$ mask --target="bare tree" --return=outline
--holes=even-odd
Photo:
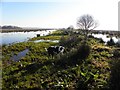
[[[98,25],[98,24],[91,15],[87,14],[85,15],[84,15],[78,18],[77,25],[80,29],[85,30],[91,30],[95,29]]]
[[[87,14],[85,15],[84,15],[78,18],[77,25],[79,28],[79,29],[84,30],[85,38],[85,42],[87,40],[87,36],[89,32],[90,31],[94,29],[98,26],[98,22],[94,20],[94,19],[91,15]]]

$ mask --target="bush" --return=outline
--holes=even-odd
[[[90,46],[86,44],[83,44],[81,45],[77,48],[71,48],[73,49],[63,55],[58,61],[56,60],[57,61],[56,66],[57,64],[61,67],[65,66],[63,67],[69,66],[73,66],[77,64],[82,64],[85,59],[89,56],[91,49],[91,47]]]
[[[114,58],[120,58],[120,51],[118,50],[114,50],[113,53]]]
[[[117,47],[120,47],[120,43],[118,41],[116,44]]]
[[[119,90],[120,88],[120,58],[115,59],[114,57],[111,67],[111,71],[110,80],[110,85],[109,83],[110,90]]]
[[[101,37],[99,40],[100,43],[105,43]]]
[[[90,46],[85,43],[84,43],[78,48],[77,55],[76,56],[80,59],[85,59],[89,56],[91,48]]]
[[[94,38],[94,36],[90,35],[89,34],[88,38]]]
[[[107,45],[111,46],[115,45],[115,43],[113,39],[111,37],[110,41],[107,42]]]
[[[68,48],[71,48],[77,46],[78,42],[79,44],[81,40],[82,42],[82,38],[79,37],[75,35],[71,36],[66,37],[68,38],[63,37],[62,36],[59,42],[59,44]]]

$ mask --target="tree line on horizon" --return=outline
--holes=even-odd
[[[0,26],[0,29],[23,29],[21,27],[9,25],[8,26],[6,25],[2,26]]]

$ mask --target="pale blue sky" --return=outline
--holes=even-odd
[[[65,28],[71,25],[72,25],[76,28],[76,24],[77,18],[84,14],[88,14],[92,15],[95,19],[99,21],[99,27],[96,29],[100,29],[117,30],[118,28],[118,0],[79,0],[79,2],[62,2],[58,2],[54,0],[54,2],[46,1],[48,2],[34,2],[36,1],[32,2],[21,2],[23,1],[16,2],[13,0],[11,2],[7,2],[10,0],[6,0],[2,1],[2,12],[1,10],[2,16],[2,25],[14,25],[24,27],[32,27],[51,28]]]
[[[48,18],[48,17],[53,15],[57,13],[61,10],[65,8],[62,7],[64,7],[64,3],[60,3],[44,2],[46,3],[42,2],[39,3],[35,2],[3,2],[2,5],[2,14],[3,24],[15,24],[22,25],[22,21],[23,23],[26,22],[26,25],[24,26],[28,26],[29,24],[30,22],[32,26],[32,23],[34,27],[35,25],[33,24],[36,24],[36,28],[38,25],[38,23],[34,23],[36,19],[36,22],[39,20],[40,23],[42,18],[42,20],[47,18]],[[31,21],[35,20],[34,21],[34,22]],[[28,21],[28,25],[27,24]]]

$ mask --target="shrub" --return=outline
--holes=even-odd
[[[77,55],[76,56],[80,59],[85,59],[89,56],[91,48],[90,46],[85,43],[84,43],[78,48]]]
[[[119,58],[120,56],[120,51],[116,50],[114,50],[113,53],[114,58]]]
[[[88,38],[94,38],[94,36],[90,35],[89,34]]]
[[[119,90],[120,88],[120,58],[115,59],[114,57],[111,67],[111,71],[110,80],[110,85],[109,83],[110,90]]]
[[[91,49],[91,47],[89,45],[85,44],[80,44],[82,45],[78,45],[80,46],[76,48],[71,48],[73,49],[63,55],[60,59],[61,60],[56,61],[56,63],[57,61],[56,66],[57,64],[61,67],[65,66],[63,67],[69,66],[73,66],[77,64],[82,64],[85,59],[89,56]]]
[[[63,37],[62,36],[59,42],[59,44],[68,48],[73,48],[71,47],[77,46],[78,42],[79,44],[81,40],[82,42],[82,38],[79,37],[75,35],[71,36],[66,37],[68,38]]]
[[[120,47],[120,43],[118,41],[116,44],[117,47]]]
[[[101,37],[99,40],[100,43],[105,43]]]
[[[111,37],[110,41],[107,42],[107,45],[111,46],[115,45],[115,43],[113,39]]]

